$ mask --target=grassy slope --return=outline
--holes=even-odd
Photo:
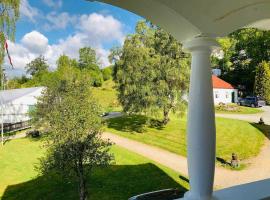
[[[90,196],[90,200],[125,200],[129,197],[144,192],[166,188],[178,188],[184,191],[188,184],[179,178],[177,173],[165,167],[155,163],[141,156],[128,151],[115,145],[112,150],[116,157],[116,164],[106,168],[99,168],[95,170],[92,176],[88,177]],[[58,177],[47,177],[41,176],[37,177],[37,173],[34,169],[34,164],[38,162],[38,158],[45,152],[40,148],[41,142],[28,139],[19,139],[6,143],[5,147],[0,149],[0,195],[5,199],[25,199],[29,200],[40,199],[56,199],[54,200],[78,199],[77,194],[77,187],[74,180],[65,181]]]
[[[94,88],[92,88],[92,92],[94,97],[98,100],[99,104],[103,107],[104,111],[105,112],[116,111],[120,111],[121,109],[121,107],[118,102],[117,97],[117,93],[115,89],[112,87],[114,87],[114,83],[112,80],[108,80],[103,83],[102,87]]]
[[[181,155],[186,155],[186,118],[180,119],[176,117],[172,117],[168,125],[163,128],[152,127],[146,123],[147,119],[142,116],[126,116],[121,118],[110,119],[108,122],[108,126],[107,131],[132,139],[162,148]],[[237,153],[240,159],[245,159],[258,154],[265,138],[264,134],[248,122],[236,120],[218,118],[216,119],[217,133],[217,156],[226,160],[230,159],[233,152]]]

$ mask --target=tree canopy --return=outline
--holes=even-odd
[[[231,34],[227,37],[219,40],[224,54],[224,57],[220,59],[214,59],[215,67],[220,68],[222,71],[221,79],[222,78],[236,86],[241,85],[246,86],[246,92],[252,94],[254,93],[254,87],[255,81],[256,69],[259,64],[264,61],[268,62],[270,59],[270,31],[259,30],[254,28],[245,28],[236,31]]]
[[[101,86],[103,81],[103,77],[100,69],[98,63],[98,61],[95,50],[90,47],[84,47],[79,50],[79,65],[78,65],[81,71],[85,71],[84,72],[89,74],[92,80],[92,85],[97,87]]]
[[[129,112],[149,112],[162,111],[163,115],[162,123],[167,124],[169,120],[169,113],[172,111],[183,111],[183,107],[184,103],[183,96],[187,94],[189,75],[188,55],[183,53],[181,44],[169,34],[160,28],[144,21],[142,21],[137,24],[135,33],[127,37],[121,50],[118,48],[113,49],[109,59],[115,61],[113,73],[117,88],[119,93],[118,98],[123,107],[124,111]]]
[[[26,72],[32,76],[37,76],[41,74],[41,73],[48,72],[49,66],[47,63],[47,62],[43,55],[42,57],[40,54],[40,56],[36,58],[26,65]]]

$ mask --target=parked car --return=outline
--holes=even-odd
[[[244,106],[257,107],[261,107],[266,105],[266,103],[261,97],[253,96],[248,96],[248,97],[240,99],[239,101],[239,105]]]

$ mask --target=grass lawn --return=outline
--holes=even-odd
[[[108,120],[106,131],[113,133],[148,144],[156,146],[181,155],[186,156],[187,151],[186,144],[186,117],[180,119],[174,116],[171,117],[171,120],[167,126],[163,127],[158,127],[148,121],[146,117],[137,115],[125,116]],[[233,152],[237,154],[240,160],[249,158],[258,154],[262,145],[264,144],[265,136],[258,128],[249,123],[244,121],[220,118],[216,118],[217,134],[217,157],[221,160],[229,161]]]
[[[260,108],[255,108],[243,106],[240,106],[236,104],[229,104],[227,105],[220,105],[215,107],[215,109],[216,113],[233,114],[255,114],[265,112]]]
[[[64,180],[59,177],[54,176],[50,177],[41,176],[37,176],[37,172],[34,169],[34,165],[38,162],[38,158],[42,156],[45,152],[40,147],[42,142],[38,140],[24,139],[19,139],[7,142],[4,148],[0,147],[0,199],[5,199],[14,200],[21,199],[34,200],[38,199],[43,200],[52,199],[57,200],[78,199],[77,192],[77,186],[74,180]],[[165,167],[155,163],[141,156],[126,150],[115,145],[112,150],[116,158],[116,164],[106,168],[97,168],[92,175],[88,177],[90,196],[90,200],[125,200],[134,195],[155,190],[167,188],[178,188],[185,191],[188,186],[187,182],[179,178],[179,174]]]
[[[115,89],[114,88],[114,83],[112,80],[108,80],[103,83],[102,87],[93,87],[92,90],[93,95],[98,101],[98,102],[102,107],[104,112],[119,111],[121,111],[121,107],[117,99],[117,93]]]

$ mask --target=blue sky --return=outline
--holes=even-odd
[[[44,55],[50,65],[51,69],[55,69],[55,62],[60,55],[65,54],[73,58],[77,58],[79,48],[86,46],[90,46],[95,48],[102,67],[109,65],[107,57],[112,46],[118,46],[122,44],[126,35],[134,32],[135,26],[140,17],[125,10],[102,3],[95,2],[91,2],[84,0],[21,0],[21,5],[20,9],[21,17],[17,24],[16,39],[14,43],[9,41],[9,47],[11,56],[14,64],[15,70],[10,70],[6,58],[5,67],[9,76],[17,76],[25,73],[24,69],[25,65],[39,55]]]

